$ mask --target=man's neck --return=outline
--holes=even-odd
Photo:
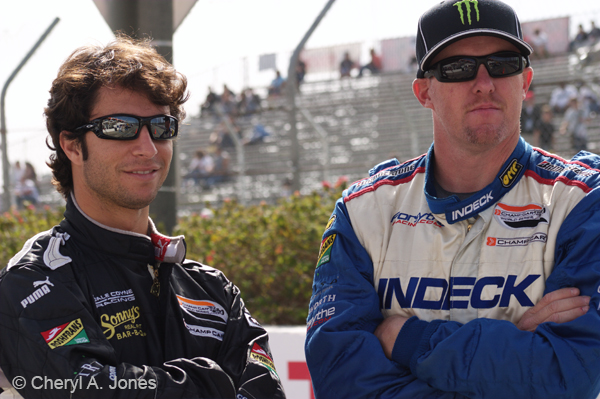
[[[480,191],[492,182],[499,172],[502,166],[514,150],[518,140],[518,136],[516,141],[512,140],[489,149],[481,151],[476,151],[461,149],[448,149],[441,146],[436,142],[434,146],[434,176],[436,181],[444,190],[454,193],[472,193]]]
[[[79,192],[75,189],[73,195],[81,211],[90,218],[99,223],[105,226],[112,228],[130,232],[134,232],[139,234],[148,235],[149,211],[149,207],[147,207],[137,210],[114,206],[111,206],[96,199],[92,201],[87,200],[85,191]]]

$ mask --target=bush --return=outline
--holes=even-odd
[[[275,205],[262,204],[244,207],[235,201],[227,201],[217,208],[208,207],[202,214],[196,214],[180,219],[173,235],[183,234],[187,237],[187,258],[218,268],[240,289],[246,305],[254,317],[263,324],[276,325],[305,325],[314,271],[322,234],[335,204],[336,199],[340,197],[346,181],[341,178],[333,188],[324,182],[322,192],[303,196],[296,194],[281,200]],[[2,267],[22,248],[25,241],[40,232],[48,230],[63,219],[64,208],[55,210],[46,207],[42,209],[28,208],[22,211],[13,210],[0,216],[0,232],[3,244],[0,248],[0,260]]]
[[[57,224],[63,219],[64,207],[57,209],[52,209],[49,207],[37,208],[30,206],[22,210],[15,209],[5,213],[0,216],[0,239],[2,243],[0,247],[0,269],[7,265],[9,261],[15,254],[21,250],[25,242],[30,238],[39,233],[50,229]]]
[[[209,208],[211,216],[195,215],[181,220],[174,234],[185,234],[188,247],[187,257],[219,269],[235,284],[239,287],[247,307],[255,318],[265,325],[305,325],[315,267],[322,234],[333,209],[336,199],[340,197],[345,181],[340,181],[333,190],[325,184],[323,192],[305,196],[295,195],[280,201],[277,205],[258,205],[245,207],[234,201],[225,202],[220,208]]]

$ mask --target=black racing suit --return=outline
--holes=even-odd
[[[65,218],[59,225],[30,239],[0,274],[0,367],[12,383],[17,376],[23,377],[26,386],[18,391],[26,398],[246,398],[250,399],[285,398],[284,391],[273,364],[266,331],[250,315],[245,307],[238,288],[216,269],[185,259],[184,237],[165,237],[157,233],[153,223],[149,221],[150,237],[103,226],[84,215],[72,198],[67,203]]]

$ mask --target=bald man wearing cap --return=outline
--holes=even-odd
[[[422,106],[431,110],[433,122],[433,143],[426,155],[401,163],[394,159],[375,166],[366,178],[353,184],[338,202],[324,232],[317,262],[307,324],[306,355],[316,398],[596,398],[600,390],[600,188],[600,156],[582,151],[569,161],[531,146],[520,137],[520,113],[534,75],[529,60],[533,48],[523,40],[519,19],[511,7],[497,0],[443,1],[423,14],[418,24],[416,51],[419,68],[412,90]]]

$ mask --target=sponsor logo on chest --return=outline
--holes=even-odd
[[[488,276],[477,279],[473,277],[453,277],[448,280],[440,278],[424,277],[411,277],[407,279],[393,278],[381,278],[378,283],[378,293],[381,309],[391,309],[394,301],[399,304],[401,308],[428,309],[436,310],[465,309],[469,307],[477,309],[488,309],[496,307],[508,307],[514,297],[522,307],[529,307],[534,305],[525,290],[541,277],[538,273],[526,276],[517,283],[518,275],[500,276]],[[493,291],[493,295],[488,294]]]
[[[494,216],[497,222],[502,226],[509,229],[517,229],[537,227],[540,223],[548,224],[550,218],[549,211],[542,205],[533,203],[521,206],[514,206],[503,203],[498,203],[494,210]]]
[[[136,336],[146,337],[146,333],[142,329],[141,323],[137,323],[137,320],[140,316],[140,310],[139,306],[134,306],[130,308],[114,314],[102,314],[100,318],[102,327],[104,328],[104,333],[107,339],[111,340],[114,336],[119,340]]]
[[[222,322],[227,322],[228,318],[228,314],[225,310],[225,308],[218,303],[214,301],[208,300],[195,300],[191,299],[178,295],[177,296],[180,307],[186,312],[194,316],[214,316],[224,321]]]
[[[97,296],[99,297],[94,296],[95,303],[97,308],[112,304],[124,302],[130,302],[135,300],[135,296],[132,289],[115,291],[114,291]]]
[[[436,220],[432,213],[420,213],[420,212],[416,215],[412,215],[407,213],[399,212],[392,217],[391,222],[392,225],[400,224],[405,225],[411,227],[415,227],[418,225],[432,225],[438,227],[444,227],[441,223]]]

